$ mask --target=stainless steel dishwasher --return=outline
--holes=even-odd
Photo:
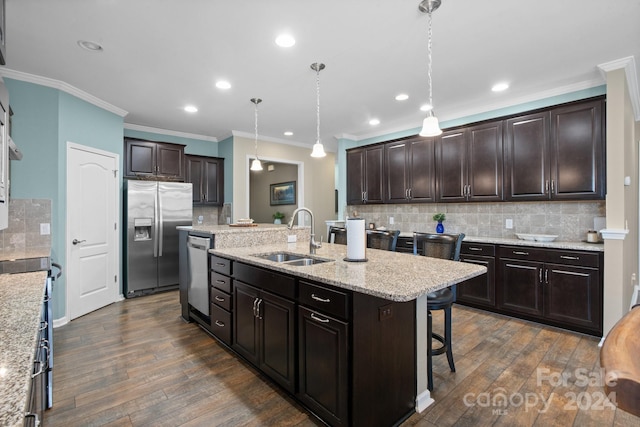
[[[190,274],[188,289],[188,301],[190,305],[204,315],[209,317],[208,268],[208,249],[210,248],[211,238],[198,237],[189,235],[187,243]]]

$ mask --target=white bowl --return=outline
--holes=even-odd
[[[535,235],[535,240],[539,242],[551,242],[555,240],[558,236],[556,235]]]
[[[519,239],[523,240],[532,241],[536,240],[535,237],[537,235],[532,234],[516,233],[516,235]]]

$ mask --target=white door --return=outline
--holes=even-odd
[[[119,280],[117,276],[119,267],[118,223],[119,201],[118,173],[119,155],[67,142],[67,210],[66,242],[67,264],[65,275],[67,290],[67,313],[69,321],[116,301],[119,293]]]

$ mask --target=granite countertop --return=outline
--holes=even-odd
[[[191,226],[178,226],[177,230],[186,230],[210,234],[232,234],[262,231],[280,231],[287,230],[287,224],[258,223],[257,225],[248,227],[246,226],[231,226],[227,224],[198,224]],[[293,228],[299,228],[298,226]]]
[[[309,242],[294,243],[209,250],[212,254],[308,279],[342,288],[399,302],[410,301],[428,293],[485,273],[486,267],[472,264],[373,249],[366,249],[367,262],[345,262],[347,246],[343,245],[325,243],[312,257],[328,259],[329,261],[308,266],[293,266],[260,258],[252,255],[285,251],[286,252],[304,255],[309,255]]]
[[[29,393],[35,346],[40,325],[40,314],[47,275],[46,271],[15,274],[0,274],[0,426],[22,426]]]
[[[504,245],[526,246],[555,249],[563,249],[589,251],[602,252],[604,251],[604,243],[593,243],[570,241],[564,241],[542,242],[523,240],[515,238],[477,237],[479,236],[465,236],[464,242],[493,244]],[[401,232],[400,237],[413,237],[413,232]]]

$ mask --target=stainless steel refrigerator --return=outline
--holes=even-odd
[[[140,180],[125,180],[124,212],[127,226],[125,256],[125,297],[132,297],[178,287],[179,278],[178,245],[178,231],[175,227],[192,225],[192,183],[164,182]]]

